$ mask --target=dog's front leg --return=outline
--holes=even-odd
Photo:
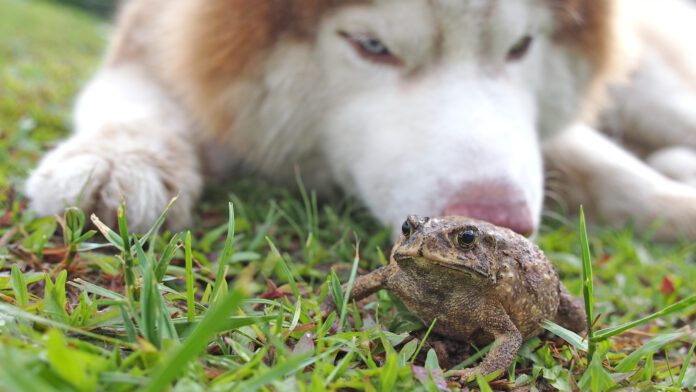
[[[576,125],[544,143],[544,152],[547,163],[548,188],[550,193],[559,195],[569,208],[577,208],[582,203],[593,218],[614,226],[622,226],[631,220],[639,230],[644,230],[658,222],[656,238],[662,240],[673,240],[682,236],[691,239],[696,239],[696,189],[669,179],[662,175],[592,128],[582,125]]]
[[[181,107],[151,77],[135,66],[107,67],[90,83],[79,98],[75,115],[75,134],[46,155],[26,183],[26,192],[30,199],[32,209],[43,215],[60,214],[65,206],[76,205],[90,212],[96,212],[106,223],[113,224],[121,199],[126,201],[129,226],[135,231],[146,231],[163,210],[171,198],[178,194],[179,200],[170,212],[167,226],[177,228],[189,223],[192,205],[201,190],[202,184],[193,130]]]
[[[696,8],[693,1],[684,0],[661,2],[621,2],[620,7],[631,7],[627,14],[636,13],[637,19],[628,18],[635,24],[624,32],[635,35],[635,45],[627,45],[638,50],[634,54],[635,68],[624,82],[611,87],[611,103],[603,113],[601,129],[609,131],[643,156],[648,164],[668,177],[696,187],[696,103],[696,44],[692,37],[696,35]]]

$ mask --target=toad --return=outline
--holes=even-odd
[[[509,368],[524,339],[534,337],[542,332],[541,322],[547,318],[566,328],[579,333],[585,329],[586,317],[583,305],[568,293],[550,262],[539,248],[526,238],[510,230],[477,220],[455,216],[436,218],[409,216],[402,226],[402,234],[394,246],[389,265],[357,278],[351,292],[351,300],[359,300],[385,288],[396,295],[408,309],[427,325],[436,319],[434,331],[449,339],[483,345],[494,342],[490,351],[480,365],[450,373],[465,381],[477,373],[484,375]]]

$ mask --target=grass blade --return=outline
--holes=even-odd
[[[193,275],[192,255],[191,246],[191,233],[189,230],[186,235],[185,244],[185,255],[186,277],[186,287],[187,309],[187,317],[189,322],[195,321],[195,291]]]
[[[386,349],[386,359],[384,365],[382,366],[379,378],[380,382],[380,392],[389,392],[393,390],[397,380],[399,367],[398,360],[398,356],[394,350],[388,345],[383,345]]]
[[[15,300],[16,304],[20,307],[25,307],[28,303],[28,298],[29,298],[26,280],[24,279],[24,275],[17,264],[13,264],[11,270],[11,283],[13,291],[15,296]]]
[[[46,382],[40,377],[36,377],[35,373],[27,370],[26,363],[18,362],[17,357],[14,352],[16,350],[4,349],[0,351],[0,380],[2,380],[2,389],[9,391],[23,392],[46,391],[44,392],[58,391],[58,389]]]
[[[481,374],[477,374],[476,377],[476,381],[479,388],[480,392],[492,392],[492,389],[489,384],[486,380]]]
[[[93,223],[106,240],[119,250],[123,250],[124,246],[123,240],[119,233],[117,233],[106,225],[94,214],[89,217]]]
[[[22,320],[38,323],[63,330],[92,339],[98,340],[112,344],[118,347],[126,347],[135,350],[137,347],[121,340],[98,334],[70,326],[63,323],[29,313],[18,308],[17,307],[0,302],[0,314]]]
[[[150,258],[145,253],[139,242],[135,241],[137,255],[142,275],[142,283],[140,303],[141,303],[141,332],[146,339],[156,347],[161,348],[161,332],[158,326],[157,320],[160,313],[159,298],[160,294],[155,281]]]
[[[126,303],[126,298],[120,294],[89,282],[84,280],[80,278],[76,278],[73,282],[70,283],[72,286],[77,287],[84,291],[107,298],[112,300]]]
[[[343,300],[342,305],[340,311],[340,315],[338,327],[339,331],[342,330],[347,312],[348,308],[348,303],[350,299],[350,295],[355,282],[360,257],[359,254],[359,242],[356,246],[355,253],[350,275],[349,280],[346,286],[345,294],[343,294]]]
[[[434,319],[423,337],[417,349],[413,355],[410,360],[411,363],[413,363],[418,355],[421,351],[423,347],[435,325],[438,319]]]
[[[355,355],[355,351],[356,349],[354,343],[355,343],[354,339],[352,343],[349,347],[349,351],[341,360],[336,366],[325,380],[325,385],[330,384],[338,375],[343,373],[348,367],[353,359]]]
[[[286,375],[297,372],[319,361],[320,358],[327,357],[326,353],[321,356],[312,356],[312,352],[306,352],[308,353],[301,354],[280,362],[266,372],[257,373],[253,378],[243,383],[236,385],[238,386],[232,390],[237,391],[255,391],[275,380],[284,378]]]
[[[169,202],[161,214],[160,214],[151,228],[139,239],[141,246],[143,246],[151,236],[157,233],[163,224],[170,209],[174,205],[178,198],[178,196],[174,196]]]
[[[567,329],[549,320],[544,320],[542,323],[542,327],[564,340],[576,348],[583,351],[588,352],[588,341],[574,332]]]
[[[295,298],[299,298],[299,289],[296,282],[295,278],[286,262],[284,258],[270,238],[266,237],[266,240],[271,248],[272,252],[275,254],[278,259],[281,268],[290,286],[292,291]]]
[[[469,357],[465,360],[450,369],[450,371],[454,370],[458,370],[466,368],[472,365],[477,361],[482,359],[491,349],[494,343],[491,343],[479,350],[474,354]],[[447,372],[445,375],[448,376]]]
[[[638,320],[633,321],[614,327],[604,329],[597,332],[590,341],[599,342],[620,334],[658,318],[677,312],[681,311],[696,304],[696,295],[693,295],[682,300],[659,311]]]
[[[233,204],[230,202],[228,205],[229,216],[228,217],[228,226],[227,235],[222,253],[218,261],[218,267],[212,293],[211,298],[211,303],[215,303],[220,295],[221,295],[220,290],[223,285],[223,281],[225,281],[226,270],[227,264],[232,256],[233,252],[232,242],[234,237],[235,229],[235,217]]]
[[[124,272],[125,288],[126,295],[129,299],[133,298],[135,283],[135,277],[132,252],[131,251],[131,243],[128,231],[126,212],[125,204],[122,203],[117,212],[117,216],[118,226],[122,244],[123,244],[121,256],[124,262],[125,266]]]
[[[651,340],[630,354],[619,363],[615,368],[615,372],[625,373],[635,369],[640,359],[647,354],[654,353],[661,349],[665,345],[681,338],[685,335],[683,332],[678,332],[670,334],[660,335]]]
[[[163,251],[156,268],[155,273],[158,284],[162,282],[166,274],[168,266],[174,257],[176,252],[180,246],[181,234],[177,234],[172,237],[170,241]]]
[[[585,372],[579,381],[578,385],[582,391],[607,391],[614,387],[616,383],[608,372],[604,369],[602,358],[598,355],[591,359]]]
[[[582,255],[582,279],[583,295],[587,320],[588,342],[588,360],[592,360],[596,347],[595,343],[593,339],[594,335],[594,320],[593,275],[586,224],[585,216],[583,207],[581,205],[580,210],[580,221],[579,225],[580,243]]]
[[[233,309],[236,309],[242,302],[245,296],[239,287],[244,285],[240,285],[230,292],[207,311],[202,321],[191,332],[183,343],[174,351],[151,379],[149,384],[145,389],[146,392],[153,392],[168,389],[169,384],[179,376],[184,373],[187,364],[203,350],[214,335],[224,327],[228,321],[228,317]]]
[[[119,309],[124,323],[124,327],[126,331],[129,343],[136,343],[137,335],[136,327],[132,321],[130,316],[126,310],[125,306],[119,304]]]
[[[341,312],[344,301],[343,296],[340,280],[334,269],[332,267],[330,275],[330,286],[329,288],[335,304],[337,308],[338,312]]]
[[[161,332],[161,336],[165,339],[176,340],[178,341],[179,337],[171,317],[168,310],[163,296],[159,296],[160,308],[159,328]]]
[[[694,350],[696,347],[696,338],[692,343],[689,350],[687,355],[684,360],[683,364],[681,368],[677,383],[677,387],[684,388],[684,380],[687,371],[691,362],[692,357],[693,359]]]

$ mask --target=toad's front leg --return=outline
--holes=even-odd
[[[380,268],[368,274],[357,277],[351,289],[350,293],[349,302],[354,300],[358,301],[386,287],[386,280],[390,273],[393,267],[393,263],[389,265]],[[327,296],[327,297],[321,306],[321,312],[323,317],[326,317],[330,312],[334,310],[336,306],[334,298]],[[342,292],[345,294],[347,290],[347,284],[342,285]]]
[[[499,370],[506,370],[512,363],[522,343],[522,336],[520,332],[512,322],[507,314],[501,310],[497,310],[492,313],[489,313],[482,316],[482,329],[493,334],[495,340],[491,349],[481,364],[475,367],[450,372],[449,375],[455,377],[459,377],[462,383],[466,383],[468,379],[477,374],[486,375]]]

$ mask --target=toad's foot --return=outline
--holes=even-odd
[[[465,385],[469,382],[472,381],[477,374],[481,374],[480,369],[479,371],[477,366],[473,368],[469,368],[448,372],[446,375],[458,381],[460,384]]]
[[[498,371],[505,371],[512,363],[522,343],[522,336],[520,332],[505,313],[500,312],[490,313],[486,319],[494,336],[495,340],[490,351],[480,365],[476,367],[459,370],[449,373],[452,376],[458,377],[462,383],[467,383],[469,379],[478,374],[485,376]]]

